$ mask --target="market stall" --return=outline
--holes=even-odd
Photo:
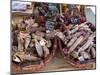
[[[91,9],[87,9],[87,7],[93,7],[91,6],[85,5],[65,4],[48,3],[38,2],[32,2],[16,1],[12,1],[11,16],[11,31],[12,35],[11,36],[11,70],[13,74],[22,73],[26,73],[43,72],[60,71],[75,70],[94,69],[96,68],[96,35],[95,16],[92,11],[90,12]],[[91,17],[94,17],[92,21],[91,22]],[[89,13],[93,13],[90,15],[89,17]]]

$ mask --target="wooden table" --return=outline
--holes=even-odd
[[[67,71],[72,70],[70,71],[75,70],[84,70],[87,69],[85,70],[90,69],[95,69],[95,63],[93,63],[93,65],[86,68],[76,68],[66,62],[67,60],[66,61],[58,50],[56,53],[56,54],[51,61],[52,62],[50,62],[39,72],[45,72],[58,71]]]

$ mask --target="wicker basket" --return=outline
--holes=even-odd
[[[50,54],[43,60],[41,60],[39,64],[33,64],[25,66],[22,66],[22,64],[17,64],[13,62],[10,64],[12,65],[11,70],[12,74],[18,74],[22,73],[20,74],[25,73],[32,73],[39,72],[39,71],[43,69],[41,68],[44,68],[47,63],[50,62],[50,61],[55,54],[55,51],[57,47],[57,41],[54,37],[53,41],[54,39],[54,43]]]
[[[96,64],[96,59],[90,60],[85,63],[81,63],[78,61],[79,62],[74,61],[74,59],[70,57],[66,56],[65,55],[62,50],[63,49],[61,40],[58,38],[57,37],[58,42],[58,46],[61,52],[64,57],[64,58],[69,65],[70,63],[73,67],[80,68],[84,68],[82,69],[86,68],[84,69],[91,67],[89,66],[93,67],[94,65],[95,62]],[[93,24],[90,28],[94,31],[96,30],[95,24],[94,26]],[[90,24],[92,23],[87,23]]]

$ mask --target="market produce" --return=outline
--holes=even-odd
[[[13,58],[12,61],[19,63],[25,62],[32,61],[32,62],[37,61],[37,62],[42,60],[47,57],[50,53],[51,52],[50,50],[53,43],[52,44],[51,38],[47,38],[45,30],[45,28],[41,26],[38,26],[38,23],[35,22],[35,19],[29,18],[26,19],[22,21],[26,22],[23,24],[27,24],[24,26],[24,30],[20,29],[22,28],[20,25],[18,30],[17,30],[12,31],[15,33],[12,35],[16,34],[16,38],[14,35],[14,39],[11,41],[13,41],[12,44],[13,45],[15,46],[12,47],[13,50],[12,57]],[[14,45],[14,41],[16,40],[16,42],[19,43]],[[17,31],[17,33],[15,32]],[[15,50],[16,49],[18,50]]]
[[[38,54],[41,58],[43,55],[43,51],[41,46],[39,42],[35,39],[35,46]]]
[[[16,51],[16,53],[18,52],[20,53],[20,52],[26,52],[27,53],[28,52],[28,50],[30,51],[30,49],[27,48],[36,48],[33,51],[35,51],[35,52],[37,54],[37,56],[41,58],[41,57],[47,57],[47,55],[49,55],[50,53],[49,49],[51,46],[52,43],[51,43],[51,40],[47,40],[45,38],[43,38],[43,36],[41,36],[41,34],[40,35],[36,35],[37,33],[35,34],[35,33],[32,33],[32,36],[27,33],[25,33],[23,32],[23,33],[20,32],[19,34],[18,39],[15,40],[18,40],[18,50]],[[22,57],[20,57],[20,55],[19,55],[19,58],[22,58]],[[26,55],[24,54],[24,56],[27,56],[27,54]],[[14,54],[14,57],[16,54]],[[43,32],[41,32],[43,34]],[[31,38],[33,36],[33,38]],[[24,57],[23,58],[24,59]],[[15,61],[13,60],[13,61]],[[45,33],[44,34],[45,34]],[[34,55],[34,54],[33,54]],[[23,61],[24,61],[24,60]]]
[[[25,54],[24,52],[18,52],[16,53],[15,53],[13,57],[13,61],[18,62],[16,63],[20,63],[28,61],[39,61],[41,59],[37,57],[29,54]]]

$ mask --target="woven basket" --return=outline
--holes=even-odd
[[[61,52],[64,57],[64,58],[69,65],[70,63],[73,67],[80,68],[84,68],[82,69],[86,68],[85,69],[91,66],[94,66],[94,63],[96,63],[96,59],[90,60],[85,63],[81,63],[78,61],[79,62],[74,61],[74,59],[70,57],[66,56],[65,55],[62,50],[63,49],[61,40],[58,38],[57,37],[58,42],[58,46]],[[93,24],[90,28],[94,31],[96,30],[95,24],[94,26]],[[92,23],[87,23],[90,24]]]
[[[44,68],[47,63],[50,62],[50,61],[55,54],[55,51],[57,47],[57,41],[54,37],[53,41],[54,39],[54,43],[50,54],[43,60],[41,60],[39,64],[33,64],[25,66],[22,66],[22,64],[17,64],[13,62],[10,64],[12,65],[11,70],[12,74],[18,74],[22,73],[20,74],[25,73],[32,73],[39,72],[39,71],[43,69],[41,68]]]

